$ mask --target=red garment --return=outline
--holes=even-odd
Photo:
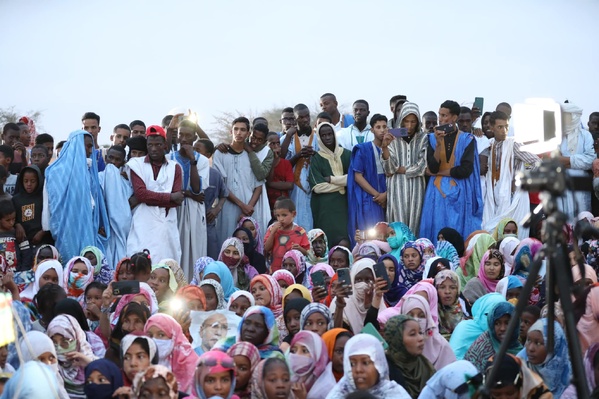
[[[280,159],[278,163],[274,168],[272,179],[269,181],[274,182],[287,182],[294,183],[294,177],[293,168],[289,160],[285,159]],[[279,197],[289,197],[289,190],[279,190],[267,188],[267,193],[270,206],[271,210],[274,208],[274,204]]]
[[[278,230],[275,234],[272,252],[271,274],[273,273],[281,268],[284,254],[288,251],[292,249],[293,244],[298,244],[306,250],[310,250],[310,244],[305,229],[295,224],[291,230]],[[271,234],[271,230],[270,226],[266,233],[264,240],[266,242]]]
[[[155,206],[167,208],[167,215],[169,209],[178,206],[175,203],[170,201],[170,193],[160,193],[147,190],[145,183],[135,172],[131,171],[131,181],[134,190],[134,194],[137,200],[150,206]],[[175,170],[175,175],[173,184],[172,193],[177,192],[182,190],[182,173],[180,165],[177,164]],[[162,165],[157,165],[151,162],[152,170],[153,168],[154,179],[156,179]],[[144,162],[150,163],[149,156],[145,156]]]
[[[532,204],[537,205],[541,203],[541,201],[539,197],[540,192],[529,192],[529,197],[531,205]]]

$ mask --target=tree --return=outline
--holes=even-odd
[[[35,122],[37,129],[40,129],[40,121],[42,116],[42,112],[38,110],[36,111],[31,110],[24,113],[19,111],[20,110],[15,110],[15,106],[4,108],[0,108],[0,125],[4,126],[5,124],[10,123],[17,123],[22,116],[26,116],[30,118]]]

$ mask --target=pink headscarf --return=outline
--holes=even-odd
[[[438,294],[436,289],[434,285],[434,279],[426,279],[417,283],[408,290],[404,295],[404,297],[408,295],[413,295],[420,291],[427,292],[429,307],[432,319],[437,326],[438,324]],[[395,307],[401,307],[401,301]]]
[[[174,345],[171,354],[171,368],[179,384],[180,390],[189,394],[192,389],[195,370],[200,357],[196,354],[187,338],[185,336],[179,323],[171,316],[164,314],[156,314],[148,319],[144,328],[144,334],[148,334],[149,329],[153,326],[157,327],[168,335],[170,335]]]
[[[456,357],[447,340],[440,335],[437,325],[433,320],[430,308],[428,302],[421,295],[407,295],[402,298],[400,305],[401,314],[407,314],[414,309],[421,309],[425,315],[426,325],[425,338],[426,336],[423,355],[432,363],[436,370],[439,370],[445,366],[456,361]]]
[[[329,265],[325,263],[318,263],[312,267],[310,271],[310,275],[308,277],[308,282],[310,287],[312,287],[313,286],[311,278],[311,274],[317,271],[324,271],[328,276],[332,278],[334,276],[335,272],[333,268]]]
[[[158,312],[158,303],[154,292],[147,283],[140,282],[140,294],[127,294],[122,297],[118,303],[116,307],[115,312],[111,315],[110,320],[112,327],[116,326],[123,308],[134,299],[137,295],[143,295],[147,301],[149,305],[149,310],[152,315]]]
[[[260,274],[252,279],[250,283],[250,290],[257,282],[261,282],[266,288],[270,295],[271,299],[268,307],[273,313],[276,318],[280,317],[283,313],[282,302],[283,292],[277,280],[273,276],[265,274]]]
[[[296,358],[301,360],[302,355],[288,354],[287,359],[289,366],[293,373],[292,382],[304,382],[307,391],[309,391],[320,376],[324,371],[329,361],[328,350],[323,340],[318,334],[307,330],[303,330],[295,334],[291,342],[291,348],[296,344],[304,345],[308,350],[310,355],[311,361],[304,364],[295,362]]]
[[[378,321],[382,329],[384,325],[388,322],[389,319],[395,316],[402,314],[400,308],[398,307],[391,307],[381,311],[380,310],[377,317],[377,321]]]
[[[493,249],[491,249],[486,251],[481,260],[480,265],[478,278],[487,291],[487,293],[491,293],[496,292],[496,287],[500,280],[504,277],[505,273],[505,269],[503,257],[500,251]],[[502,266],[500,274],[499,279],[495,280],[492,280],[486,276],[485,268],[484,266],[486,261],[493,258],[495,258],[499,260]]]
[[[599,342],[599,285],[595,284],[589,291],[586,301],[586,307],[585,312],[578,322],[577,327],[582,348],[582,352],[585,352],[592,343]]]
[[[272,275],[277,281],[282,280],[286,282],[288,286],[295,284],[296,284],[295,277],[292,273],[287,270],[283,269],[276,270]]]
[[[63,286],[67,292],[68,296],[72,298],[77,299],[84,293],[85,289],[94,279],[94,268],[88,259],[82,256],[75,256],[69,260],[65,268],[63,275]],[[80,262],[84,263],[88,271],[87,274],[80,277],[81,278],[77,277],[73,283],[69,283],[70,274],[76,262]],[[77,287],[75,284],[79,279],[83,279],[84,281],[82,287]]]
[[[293,259],[296,265],[297,270],[297,274],[294,277],[296,278],[303,273],[306,269],[306,264],[305,257],[300,251],[296,250],[290,250],[285,253],[283,257],[283,263],[286,259],[290,258]]]

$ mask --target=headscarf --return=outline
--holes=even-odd
[[[462,293],[463,297],[467,300],[470,305],[472,305],[480,298],[488,293],[487,289],[485,287],[479,279],[475,278],[470,280],[463,289]]]
[[[504,277],[505,273],[505,268],[502,254],[498,250],[492,249],[487,251],[486,251],[483,257],[480,262],[478,278],[486,289],[488,293],[495,292],[496,287],[499,280]],[[486,261],[493,258],[498,259],[501,264],[501,270],[499,275],[499,279],[495,280],[489,279],[486,274],[484,264],[485,266]]]
[[[277,281],[270,275],[263,275],[265,274],[254,277],[250,283],[250,288],[253,288],[254,285],[259,282],[263,284],[267,290],[270,296],[270,302],[268,305],[268,307],[273,313],[276,318],[282,315],[283,311],[282,307],[282,303],[283,293],[281,288]]]
[[[52,245],[48,244],[41,244],[37,249],[35,253],[34,261],[33,266],[34,264],[33,269],[36,270],[38,264],[38,260],[40,252],[44,249],[46,248],[50,248],[52,252],[52,258],[50,259],[57,260],[62,264],[62,260],[60,255],[56,247]]]
[[[403,250],[404,245],[409,241],[415,241],[416,237],[406,224],[399,222],[393,222],[388,225],[394,230],[395,234],[394,236],[388,236],[387,241],[392,250],[390,253],[392,255],[396,258],[398,262],[401,262],[401,254]],[[419,251],[422,256],[422,252],[420,249]]]
[[[292,273],[285,269],[280,269],[276,271],[271,275],[278,281],[281,280],[285,281],[288,286],[295,284],[295,277]]]
[[[266,364],[275,361],[280,364],[284,366],[291,375],[291,372],[287,363],[283,356],[276,355],[271,358],[265,358],[259,362],[253,372],[250,380],[251,390],[251,399],[268,399],[265,389],[263,381],[264,381],[264,371]],[[296,398],[292,390],[290,388],[289,396],[285,399],[296,399]]]
[[[167,271],[169,276],[169,289],[173,294],[177,291],[178,287],[178,283],[177,282],[174,274],[172,270],[169,266],[165,264],[159,263],[160,264],[156,264],[152,265],[151,271],[154,271],[158,269],[163,269]],[[159,305],[162,307],[164,302],[164,298]]]
[[[328,126],[332,128],[335,133],[335,127],[329,122],[321,122],[316,128],[316,132],[315,136],[318,144],[318,154],[326,160],[331,168],[332,176],[343,178],[344,176],[346,182],[346,173],[344,173],[343,163],[341,157],[344,153],[343,148],[338,145],[337,135],[333,134],[334,140],[333,146],[335,151],[331,151],[322,141],[320,135],[320,131],[324,126]],[[346,184],[336,184],[334,188],[330,188],[326,191],[327,193],[338,192],[342,195],[346,193]],[[330,185],[326,187],[332,186]]]
[[[345,329],[341,328],[333,328],[324,333],[321,337],[327,348],[329,358],[332,360],[333,358],[335,345],[338,338],[341,334],[346,335],[350,337],[353,336],[351,332]],[[332,370],[334,375],[337,382],[343,377],[344,373],[338,373],[334,370]]]
[[[461,267],[455,271],[460,279],[461,285],[465,286],[467,282],[473,278],[478,276],[481,260],[489,248],[496,243],[492,236],[486,233],[481,233],[474,236],[473,239],[475,242],[472,248],[468,250],[461,260]]]
[[[380,249],[376,244],[374,241],[368,241],[361,244],[358,249],[358,255],[363,258],[368,257],[372,259],[378,259],[381,255],[382,257],[382,253]]]
[[[439,324],[438,323],[438,293],[434,285],[434,281],[432,279],[428,280],[424,280],[417,283],[408,290],[404,295],[414,295],[420,292],[424,292],[427,294],[428,302],[432,320],[435,325]]]
[[[131,334],[127,334],[122,338],[121,343],[121,359],[123,359],[127,351],[134,342],[139,339],[141,340],[145,340],[148,346],[149,351],[148,356],[153,365],[158,358],[158,350],[154,340],[145,335]]]
[[[23,361],[26,362],[33,360],[38,360],[39,356],[47,352],[49,352],[56,357],[56,349],[52,340],[48,335],[39,331],[33,330],[26,333],[19,341],[20,349],[23,356]],[[28,349],[31,347],[32,352]],[[57,373],[58,369],[56,369]]]
[[[599,351],[599,341],[590,346],[585,353],[583,361],[589,392],[593,392],[597,386],[597,382],[595,379],[594,364],[594,360],[597,355]],[[568,399],[578,399],[577,393],[576,386],[571,384],[566,390],[561,398]]]
[[[421,247],[421,251],[423,254],[423,261],[425,262],[432,257],[436,257],[436,249],[434,245],[429,239],[425,238],[420,238],[416,240],[415,239],[415,243]],[[428,250],[432,250],[433,254],[426,254],[425,251]]]
[[[313,286],[311,275],[317,271],[321,271],[325,272],[328,277],[332,278],[335,274],[335,272],[331,266],[326,263],[319,263],[315,265],[310,269],[310,274],[308,275],[307,280],[309,284],[309,286]]]
[[[514,223],[516,226],[518,232],[518,224],[514,219],[507,217],[501,220],[498,224],[493,233],[493,237],[497,243],[505,238],[504,231],[506,225],[509,223]]]
[[[499,250],[503,256],[504,260],[505,270],[506,268],[506,274],[511,274],[513,266],[515,254],[513,256],[512,254],[519,244],[520,240],[515,237],[505,237],[501,242],[499,246]]]
[[[462,235],[458,231],[454,229],[449,227],[445,227],[438,232],[437,237],[440,235],[443,235],[444,240],[447,241],[453,245],[457,252],[459,257],[464,256],[465,247],[464,243],[464,239]]]
[[[296,250],[290,250],[285,253],[283,257],[283,263],[286,259],[290,258],[294,261],[297,269],[297,273],[294,277],[299,284],[302,281],[298,282],[297,280],[306,270],[306,263],[304,255],[300,251]]]
[[[495,353],[499,352],[501,342],[498,336],[496,335],[494,326],[498,319],[506,315],[510,315],[510,317],[514,317],[515,311],[515,306],[508,302],[500,302],[494,305],[494,306],[487,316],[488,330]],[[509,339],[510,343],[507,349],[508,353],[516,355],[523,348],[519,341],[519,330],[517,327],[513,332],[512,337],[506,337],[503,339]]]
[[[177,286],[177,289],[172,290],[174,293],[178,289],[188,284],[183,270],[180,265],[175,259],[168,258],[166,259],[162,259],[159,264],[168,266],[174,275]]]
[[[378,372],[379,376],[377,383],[367,391],[376,398],[389,398],[408,399],[410,397],[406,390],[394,381],[390,381],[389,376],[389,368],[383,347],[380,341],[373,336],[366,334],[357,334],[348,340],[345,346],[344,355],[344,376],[327,396],[327,399],[345,399],[348,394],[357,390],[353,377],[350,356],[365,355],[369,356]]]
[[[483,296],[476,301],[472,308],[472,313],[473,319],[469,320],[464,320],[456,326],[449,342],[458,360],[462,360],[467,350],[476,339],[488,329],[487,317],[489,313],[498,302],[505,302],[505,298],[497,293],[491,293]]]
[[[250,364],[250,371],[252,374],[261,360],[260,354],[257,348],[251,343],[242,341],[234,344],[228,349],[226,353],[233,359],[237,356],[244,356],[249,360]],[[251,398],[251,393],[252,387],[251,378],[245,388],[237,386],[235,387],[239,393],[238,397],[247,398]]]
[[[292,310],[296,310],[300,315],[300,330],[301,328],[301,315],[304,309],[309,305],[310,305],[310,301],[309,301],[304,298],[293,298],[286,302],[284,307],[283,318],[287,329],[287,317],[288,313]],[[288,336],[284,340],[289,343],[292,338],[294,334],[291,333],[291,331],[288,331]]]
[[[105,384],[86,383],[84,390],[87,398],[92,399],[111,399],[113,394],[116,390],[124,385],[122,372],[113,361],[106,359],[99,359],[93,361],[85,367],[85,377],[86,381],[95,370],[99,372],[111,383]]]
[[[133,301],[136,296],[143,295],[147,301],[149,305],[150,314],[154,314],[158,312],[158,302],[154,292],[147,283],[140,282],[140,292],[137,294],[127,294],[122,296],[117,305],[114,312],[110,318],[111,326],[115,326],[119,319],[121,313],[124,307],[129,303]]]
[[[549,353],[550,349],[546,347],[547,353],[547,357],[543,363],[538,365],[534,365],[528,362],[528,357],[525,348],[517,356],[526,361],[529,367],[540,375],[553,394],[555,398],[560,398],[562,394],[569,384],[571,376],[571,366],[568,354],[568,346],[564,332],[560,324],[554,320],[554,346],[552,355]],[[548,319],[542,317],[529,328],[528,334],[533,331],[539,331],[542,335],[545,346],[547,346],[548,337],[547,332]]]
[[[585,275],[585,279],[590,279],[594,284],[598,282],[597,275],[595,271],[590,265],[586,264],[584,264]],[[572,268],[573,282],[575,283],[581,280],[582,279],[582,275],[579,267],[578,265],[573,267]]]
[[[205,279],[200,282],[199,286],[200,288],[205,285],[208,285],[212,287],[215,291],[218,300],[217,309],[218,310],[226,309],[227,302],[225,301],[223,288],[222,287],[218,281],[211,279]]]
[[[311,303],[312,299],[311,292],[304,286],[300,284],[293,284],[285,289],[283,296],[282,302],[282,306],[284,307],[286,303],[287,296],[294,291],[298,291],[301,293],[302,297],[306,299]]]
[[[404,345],[404,331],[406,323],[411,320],[417,322],[414,318],[404,315],[399,315],[392,318],[386,323],[384,333],[385,338],[389,345],[388,354],[394,365],[399,368],[404,378],[404,387],[412,397],[417,397],[429,379],[436,372],[431,362],[423,355],[415,356],[409,353]]]
[[[305,325],[308,319],[312,314],[317,313],[321,314],[325,318],[327,322],[327,330],[333,328],[333,321],[334,323],[333,317],[329,309],[326,305],[319,303],[311,303],[305,307],[301,312],[300,319],[300,329],[305,331]]]
[[[206,256],[205,257],[201,257],[197,259],[194,265],[193,278],[190,284],[194,285],[198,285],[199,283],[203,279],[199,276],[202,275],[203,277],[203,271],[206,266],[214,261],[215,260],[210,257]]]
[[[393,280],[387,292],[383,295],[386,302],[389,306],[395,306],[398,302],[401,297],[404,293],[402,288],[399,283],[399,263],[397,259],[393,255],[389,254],[385,254],[378,259],[378,262],[383,262],[386,258],[393,262],[394,267],[395,271],[395,275]]]
[[[205,277],[209,274],[216,274],[220,279],[220,284],[223,290],[224,294],[225,301],[228,301],[230,297],[234,292],[238,290],[234,283],[233,276],[230,270],[223,262],[219,261],[215,261],[210,263],[206,265],[203,272],[203,276]]]
[[[21,366],[5,385],[1,399],[19,399],[42,398],[63,398],[60,395],[60,386],[58,382],[57,377],[53,370],[45,364],[38,361],[28,361]]]
[[[449,260],[445,258],[437,257],[430,258],[426,261],[423,273],[423,278],[428,279],[434,279],[436,275],[439,271],[437,269],[440,262],[446,270],[454,270]],[[446,243],[446,241],[442,241],[441,243]],[[450,245],[452,244],[447,244]],[[434,269],[433,267],[434,264]]]
[[[238,330],[235,337],[229,337],[216,343],[213,349],[221,350],[226,352],[234,344],[238,342],[242,342],[241,338],[243,325],[247,318],[255,314],[259,314],[263,316],[266,328],[268,330],[268,334],[264,342],[257,346],[262,359],[269,357],[276,353],[280,353],[279,345],[279,332],[274,315],[269,308],[262,306],[253,306],[247,309],[238,326]]]
[[[104,265],[108,266],[107,260],[102,252],[98,247],[92,246],[87,246],[81,250],[79,256],[84,257],[87,252],[91,252],[96,258],[97,263],[96,263],[95,267],[93,274],[99,274],[101,269]]]
[[[427,382],[420,395],[421,398],[436,399],[467,399],[472,397],[477,386],[473,386],[468,390],[462,394],[455,393],[456,389],[478,374],[478,370],[471,362],[464,360],[458,360],[437,371]]]
[[[168,335],[173,344],[171,353],[169,357],[170,362],[173,372],[179,383],[180,390],[190,394],[193,383],[193,374],[199,358],[188,340],[183,333],[181,325],[172,317],[166,314],[157,314],[150,317],[146,323],[144,329],[144,333],[148,334],[149,329],[153,326],[157,327]]]
[[[308,392],[320,376],[324,371],[329,361],[329,357],[327,351],[327,347],[319,335],[310,331],[299,331],[293,338],[291,342],[291,347],[297,344],[305,346],[308,350],[310,356],[308,357],[298,354],[288,353],[286,357],[291,370],[293,374],[291,378],[292,382],[302,382],[305,386]]]
[[[328,240],[326,235],[323,230],[317,228],[310,230],[307,234],[310,245],[310,248],[308,252],[308,259],[311,264],[322,263],[326,263],[328,259]],[[324,257],[320,258],[315,255],[313,250],[313,246],[312,244],[314,240],[321,236],[324,240],[325,244],[325,250]]]
[[[258,253],[263,254],[264,252],[263,235],[261,229],[261,228],[258,223],[257,220],[251,217],[246,216],[241,218],[237,226],[238,227],[242,227],[245,222],[248,221],[252,222],[254,225],[256,232],[255,244],[255,248]]]
[[[588,253],[586,257],[586,263],[590,265],[596,272],[599,271],[599,240],[591,240],[589,243]]]
[[[592,343],[599,342],[599,287],[595,284],[588,293],[586,300],[585,311],[578,322],[577,326],[578,334],[581,343],[582,351],[585,351]]]
[[[435,277],[434,283],[436,289],[445,281],[449,279],[458,286],[458,290],[454,304],[448,306],[440,305],[438,309],[439,319],[439,329],[442,334],[449,335],[454,331],[456,327],[464,318],[464,314],[459,300],[460,282],[456,273],[450,270],[441,270]]]
[[[239,288],[243,288],[247,287],[249,278],[245,270],[245,265],[244,261],[245,253],[243,243],[239,239],[234,237],[230,237],[225,240],[221,246],[221,250],[218,257],[218,261],[222,261],[225,249],[230,246],[234,246],[240,254],[240,258],[237,264],[232,266],[227,265],[228,270],[229,269],[234,281],[234,285]],[[206,273],[204,269],[204,276]]]
[[[170,399],[178,399],[179,383],[174,372],[172,372],[166,367],[159,365],[152,365],[145,371],[137,373],[133,382],[133,390],[135,397],[140,398],[141,390],[145,382],[158,378],[162,378],[169,390],[168,395]],[[193,375],[189,377],[193,380]]]
[[[56,334],[60,334],[66,339],[74,341],[75,345],[74,351],[79,352],[92,359],[95,359],[92,349],[87,340],[86,335],[75,318],[69,315],[62,314],[55,317],[49,324],[47,330],[47,335],[51,338]],[[84,368],[76,366],[73,362],[66,359],[66,353],[58,353],[57,357],[59,365],[59,370],[65,384],[65,388],[69,394],[82,394],[85,381]]]
[[[347,248],[343,246],[338,245],[331,248],[328,253],[328,259],[330,259],[333,253],[338,250],[344,251],[347,254],[348,258],[348,267],[352,266],[354,262],[354,258],[352,252]]]
[[[119,276],[121,268],[124,267],[125,263],[129,263],[129,267],[132,267],[130,266],[131,262],[131,258],[129,257],[125,257],[121,259],[120,259],[117,265],[116,266],[113,276],[114,281],[119,281]]]
[[[537,373],[532,371],[520,358],[507,353],[503,359],[497,358],[494,356],[487,362],[485,374],[487,379],[495,362],[499,363],[498,381],[495,386],[502,387],[513,385],[516,378],[521,379],[522,385],[519,397],[524,398],[537,398],[556,397],[551,394],[543,380]]]
[[[542,249],[542,244],[540,241],[533,238],[526,238],[520,242],[516,250],[512,272],[512,274],[517,276],[524,284],[528,278],[530,270],[529,269],[536,255]],[[536,283],[535,284],[529,298],[529,304],[536,305],[541,299],[540,284]]]
[[[208,399],[203,387],[206,377],[212,374],[227,372],[231,375],[231,386],[229,391],[224,399],[230,399],[234,393],[236,384],[235,373],[235,365],[232,356],[220,351],[208,351],[200,356],[198,366],[195,372],[194,384],[196,394],[202,399]]]
[[[236,234],[240,231],[244,232],[248,237],[249,242],[242,242],[244,248],[244,252],[247,259],[247,263],[255,268],[257,272],[262,271],[266,272],[266,268],[265,259],[263,255],[256,250],[256,241],[253,236],[250,230],[243,227],[239,227],[234,230],[232,236],[236,238]]]
[[[456,358],[447,340],[440,335],[437,327],[437,323],[433,320],[428,302],[421,295],[407,295],[402,298],[400,308],[401,314],[406,315],[411,311],[415,309],[420,309],[425,314],[424,320],[416,320],[418,321],[425,336],[425,340],[423,354],[428,360],[437,370],[455,361]],[[386,327],[389,321],[385,322]],[[392,316],[389,320],[393,320]]]
[[[185,300],[185,301],[198,300],[200,301],[204,310],[206,309],[206,302],[205,295],[203,291],[200,287],[193,285],[185,285],[176,292],[176,296]]]
[[[400,254],[399,263],[399,285],[402,291],[402,295],[408,290],[415,284],[421,280],[422,280],[424,268],[424,263],[422,260],[422,251],[419,245],[416,245],[414,241],[409,241],[404,244],[401,250]],[[403,263],[403,255],[406,250],[411,248],[416,250],[419,254],[421,258],[421,263],[416,269],[412,270],[408,269]]]
[[[507,292],[511,289],[524,287],[523,286],[522,282],[515,276],[510,275],[501,279],[497,284],[495,292],[500,293],[507,301]]]
[[[460,258],[458,253],[456,249],[453,244],[448,241],[438,241],[436,248],[436,255],[449,261],[451,270],[456,271],[460,266]]]
[[[254,298],[251,294],[250,292],[242,290],[238,290],[231,295],[227,304],[227,309],[229,309],[231,305],[237,298],[241,297],[245,297],[250,302],[250,306],[255,306],[255,302]]]
[[[84,293],[85,289],[94,279],[94,268],[89,260],[82,256],[75,256],[68,261],[65,267],[65,272],[63,275],[63,285],[66,289],[68,296],[76,299]],[[89,272],[85,275],[79,275],[75,274],[73,277],[74,281],[70,282],[71,278],[70,279],[71,272],[76,262],[83,262]]]
[[[56,271],[58,280],[58,285],[64,288],[63,267],[59,261],[55,260],[48,259],[38,264],[35,273],[34,282],[29,284],[20,294],[21,299],[32,301],[35,296],[40,290],[39,283],[42,276],[47,270],[53,269]]]

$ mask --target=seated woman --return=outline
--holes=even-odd
[[[223,262],[219,261],[215,261],[206,265],[202,273],[200,274],[202,279],[212,279],[218,281],[223,289],[225,301],[228,301],[231,295],[233,295],[238,289],[235,285],[233,277],[230,270]]]
[[[517,222],[513,219],[508,217],[501,220],[498,224],[493,232],[493,237],[498,243],[504,239],[509,237],[513,237],[517,238],[518,234],[518,227]]]
[[[201,399],[215,398],[230,399],[233,397],[236,385],[235,373],[236,365],[233,359],[228,354],[218,351],[209,351],[200,356],[194,378],[195,392]]]
[[[459,296],[460,290],[460,282],[456,273],[450,270],[443,270],[435,276],[434,284],[438,294],[439,304],[438,310],[439,316],[439,332],[448,342],[457,325],[466,317],[464,313],[465,305]]]
[[[344,375],[331,392],[327,395],[327,399],[344,399],[350,394],[357,391],[365,391],[377,398],[387,398],[408,399],[412,398],[405,389],[394,381],[389,380],[389,368],[383,347],[380,341],[376,338],[367,334],[358,334],[348,340],[345,346],[344,359]],[[420,328],[415,321],[416,328]]]
[[[554,397],[547,387],[542,378],[528,367],[521,359],[510,354],[506,354],[503,359],[495,357],[490,359],[487,363],[485,374],[488,379],[493,365],[499,361],[499,369],[496,382],[492,384],[490,392],[492,397],[506,397],[526,399],[553,399]]]
[[[408,241],[402,248],[400,254],[398,273],[400,290],[401,292],[400,297],[406,294],[406,292],[416,284],[422,280],[424,269],[424,264],[421,247],[413,241]]]
[[[301,384],[301,390],[307,392],[307,398],[314,399],[324,399],[329,392],[313,390],[315,383],[319,381],[324,372],[329,360],[326,346],[320,336],[310,331],[301,331],[294,336],[292,341],[290,350],[286,357],[292,373],[292,382],[296,384]]]
[[[241,218],[237,226],[237,228],[241,227],[245,228],[251,232],[255,243],[255,250],[259,253],[264,255],[264,243],[263,241],[264,231],[262,231],[261,227],[258,223],[254,218],[245,216]]]
[[[80,304],[85,303],[84,293],[85,289],[94,279],[94,269],[93,267],[87,258],[80,256],[76,256],[68,261],[64,271],[64,286],[69,298],[72,298],[78,300]]]
[[[55,306],[54,311],[56,315],[64,314],[69,315],[76,319],[80,328],[85,332],[86,338],[92,349],[94,355],[98,358],[104,357],[106,352],[106,348],[101,338],[93,332],[91,331],[83,310],[80,304],[75,299],[69,298],[65,298],[57,303]]]
[[[568,351],[568,347],[563,329],[557,321],[554,321],[554,347],[551,355],[548,353],[547,342],[547,331],[548,319],[542,317],[529,328],[525,348],[518,353],[518,357],[522,359],[528,367],[540,375],[547,386],[555,398],[560,398],[570,383],[570,379],[572,375],[572,369],[569,358]]]
[[[296,284],[295,277],[291,272],[285,269],[280,269],[276,271],[271,275],[275,278],[279,284],[282,290],[286,290],[290,285]]]
[[[344,375],[343,364],[343,358],[345,346],[347,342],[353,335],[348,330],[340,328],[334,328],[326,332],[321,338],[325,342],[330,360],[323,374],[324,376],[326,373],[326,377],[322,377],[319,382],[315,385],[314,389],[321,389],[325,392],[330,392],[337,382],[339,382]]]
[[[121,340],[121,358],[124,381],[124,386],[118,389],[112,396],[119,397],[118,395],[127,395],[132,396],[132,385],[137,373],[146,371],[150,366],[158,364],[158,353],[155,341],[146,336],[135,334],[128,334]]]
[[[388,225],[388,235],[386,240],[392,250],[389,253],[395,257],[398,262],[402,261],[401,260],[401,253],[404,246],[407,242],[414,242],[416,239],[416,237],[406,224],[399,222],[393,222]]]
[[[460,283],[464,288],[468,281],[479,275],[479,270],[481,265],[481,261],[486,252],[495,246],[496,242],[494,238],[486,232],[473,232],[469,241],[467,239],[467,247],[465,255],[461,259],[461,266],[455,270],[460,279]]]
[[[289,334],[283,340],[279,348],[284,352],[285,352],[289,349],[291,341],[295,335],[301,330],[301,316],[304,309],[311,304],[310,302],[304,298],[293,298],[285,302],[284,317],[286,328]]]
[[[438,332],[437,325],[432,318],[428,302],[421,295],[408,295],[403,297],[400,303],[400,308],[401,314],[410,316],[418,320],[425,338],[423,353],[425,357],[429,360],[437,371],[447,365],[456,361],[456,357],[448,343]]]
[[[486,293],[496,292],[496,287],[498,283],[505,275],[505,268],[503,260],[503,256],[497,249],[491,249],[486,251],[481,260],[477,276],[470,279],[465,286],[465,290],[469,288],[473,284],[481,283],[484,288]]]
[[[169,301],[174,295],[178,288],[178,285],[173,271],[166,264],[154,264],[147,284],[151,287],[155,294],[157,299],[160,312],[167,312],[169,309]]]
[[[328,307],[320,303],[311,303],[302,310],[300,318],[300,329],[313,332],[320,336],[321,336],[328,330],[333,328],[333,317]]]
[[[283,259],[282,268],[292,273],[295,279],[295,283],[300,284],[307,286],[307,277],[306,279],[307,270],[305,257],[300,251],[296,250],[291,250],[284,253]]]
[[[206,299],[203,291],[201,288],[194,285],[187,285],[180,288],[175,295],[175,299],[180,302],[175,306],[181,306],[181,310],[171,310],[170,312],[182,327],[185,336],[191,343],[192,339],[189,331],[190,321],[190,315],[191,311],[205,311],[206,307]]]
[[[252,373],[251,382],[251,399],[263,399],[296,398],[291,391],[292,386],[291,377],[291,373],[286,361],[278,356],[265,359],[261,361]]]
[[[502,294],[507,301],[518,298],[523,288],[522,282],[515,276],[508,276],[504,277],[497,283],[495,292]]]
[[[96,359],[88,342],[84,331],[79,327],[79,323],[71,316],[63,314],[55,317],[48,326],[47,334],[55,344],[60,374],[64,381],[65,388],[70,397],[85,397],[84,390],[85,381],[84,374],[84,367]]]
[[[87,399],[104,399],[111,398],[113,393],[124,385],[123,380],[122,371],[118,368],[116,364],[109,360],[105,359],[99,359],[90,363],[85,369],[85,376],[86,382],[84,390]]]
[[[349,268],[354,262],[353,256],[351,251],[347,248],[343,246],[337,246],[332,247],[328,254],[328,264],[332,267],[335,272],[340,268]]]
[[[245,257],[245,253],[243,243],[237,238],[232,237],[225,240],[222,245],[218,260],[223,262],[229,269],[233,278],[234,286],[242,290],[249,290],[250,286],[250,281],[259,274],[256,269],[251,265],[250,265],[247,257]]]
[[[56,284],[63,288],[64,288],[63,267],[59,261],[51,259],[52,260],[45,260],[38,264],[34,274],[34,281],[26,286],[26,287],[20,294],[20,298],[23,303],[27,305],[32,313],[32,319],[38,319],[40,315],[39,314],[36,307],[32,303],[34,298],[43,286],[49,283]]]
[[[523,348],[518,340],[519,332],[516,328],[511,337],[506,336],[507,327],[515,311],[515,307],[510,302],[500,302],[495,305],[488,314],[487,319],[488,330],[478,337],[466,352],[464,359],[473,363],[481,373],[485,370],[486,360],[498,352],[502,342],[505,340],[509,340],[508,353],[516,355]]]
[[[33,302],[25,303],[29,312],[37,315],[37,319],[32,324],[32,329],[37,331],[46,332],[47,324],[54,318],[56,314],[54,310],[56,303],[68,297],[65,291],[62,287],[55,284],[45,284],[38,292],[35,296]]]
[[[240,290],[232,294],[229,300],[227,308],[230,311],[234,312],[237,316],[242,317],[247,309],[255,305],[255,301],[251,293],[247,291]]]
[[[394,256],[390,254],[382,255],[378,260],[378,262],[383,262],[389,278],[391,285],[388,290],[384,294],[384,298],[385,304],[389,307],[396,306],[400,299],[402,294],[403,294],[403,290],[399,283],[399,262]]]
[[[253,372],[257,366],[261,359],[258,349],[252,344],[248,342],[238,342],[233,345],[227,350],[227,354],[234,360],[235,368],[235,388],[234,393],[241,399],[250,399],[252,388],[250,381]]]
[[[311,302],[312,300],[311,292],[304,286],[300,284],[293,284],[286,288],[283,295],[282,302],[282,306],[284,307],[287,301],[296,298],[303,298]]]
[[[153,339],[157,346],[159,358],[159,364],[169,367],[173,372],[179,383],[179,390],[186,393],[191,393],[193,386],[193,373],[198,362],[198,356],[194,351],[190,343],[183,333],[182,328],[176,320],[170,316],[165,314],[157,314],[149,318],[144,328],[144,333],[148,336]]]
[[[316,228],[311,230],[307,233],[310,244],[310,248],[307,257],[308,257],[307,261],[311,265],[315,265],[318,263],[327,263],[328,259],[328,240],[326,235],[322,229]]]
[[[172,372],[166,367],[159,365],[152,365],[145,370],[137,373],[133,382],[133,386],[132,390],[136,398],[142,398],[159,396],[165,396],[173,399],[179,397],[179,384],[173,372]]]
[[[226,351],[234,344],[238,342],[249,342],[256,346],[260,353],[260,357],[263,359],[277,353],[281,352],[278,346],[279,342],[279,333],[274,316],[271,310],[263,306],[252,306],[246,312],[239,325],[236,336],[223,339],[216,343],[213,348],[219,350]]]
[[[286,337],[288,333],[285,326],[285,322],[283,318],[283,305],[282,307],[283,292],[277,281],[270,275],[258,275],[251,280],[250,287],[250,291],[254,297],[257,306],[265,306],[271,310],[275,317],[281,340],[282,340]]]
[[[256,245],[255,240],[250,230],[243,227],[239,227],[234,231],[232,236],[239,239],[243,243],[245,256],[248,258],[248,263],[256,269],[258,273],[263,274],[267,273],[266,262],[265,258],[262,253],[258,252],[256,249]]]
[[[93,246],[89,246],[84,248],[80,253],[80,256],[87,258],[94,269],[93,276],[94,274],[94,281],[97,281],[107,285],[113,280],[114,271],[111,268],[105,256],[99,248]]]
[[[206,311],[221,310],[227,308],[227,303],[224,296],[224,292],[222,287],[218,281],[211,279],[204,279],[199,283],[199,287],[201,288],[204,293],[206,301]]]

